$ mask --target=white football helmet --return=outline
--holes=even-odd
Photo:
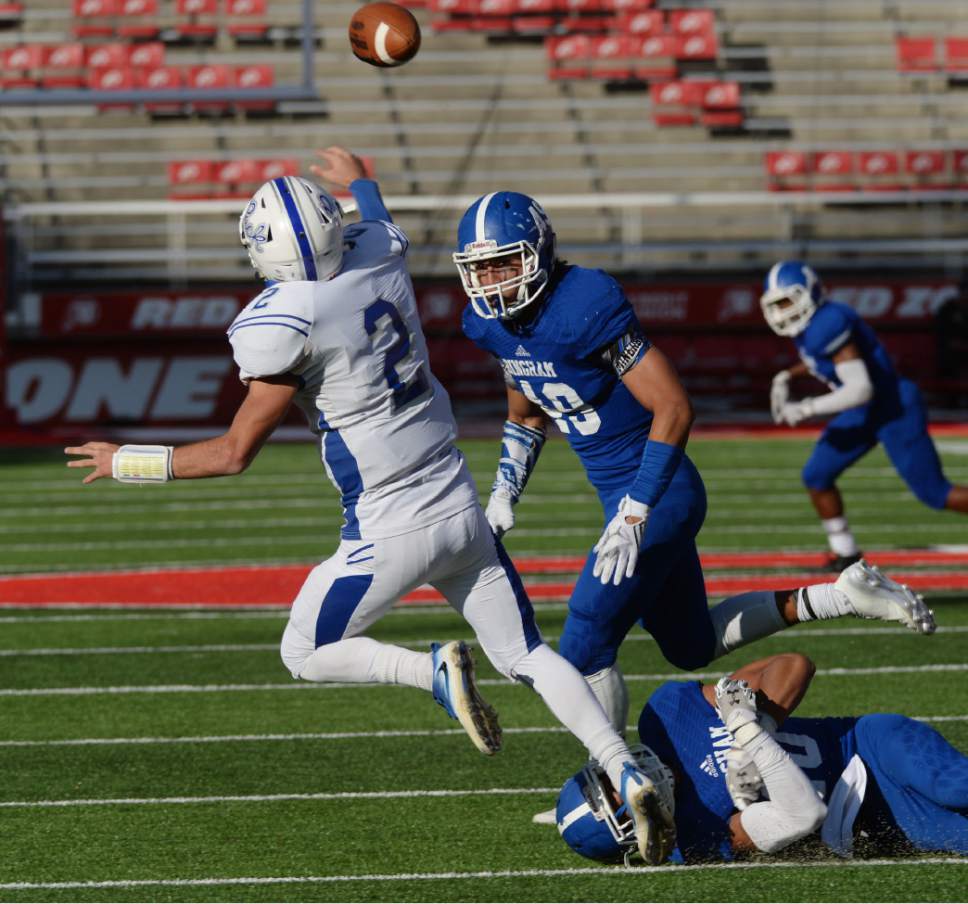
[[[327,280],[337,273],[341,265],[343,252],[343,229],[341,208],[335,198],[309,180],[298,177],[288,176],[273,179],[263,184],[247,204],[240,218],[240,239],[247,251],[253,267],[265,279],[282,282],[307,280],[312,281]]]

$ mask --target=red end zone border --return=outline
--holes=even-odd
[[[312,565],[271,566],[41,574],[0,577],[0,606],[44,607],[49,606],[272,606],[289,607]],[[702,556],[703,566],[709,571],[789,568],[790,572],[777,571],[770,574],[711,574],[706,577],[706,592],[712,597],[750,590],[785,589],[823,581],[828,573],[822,572],[824,556],[814,553],[712,553]],[[869,561],[891,570],[891,576],[921,592],[968,590],[968,549],[951,551],[926,549],[870,552]],[[515,559],[521,575],[574,575],[583,568],[584,558],[550,556]],[[526,591],[533,601],[563,601],[569,598],[575,582],[571,579],[559,582],[526,582]],[[430,587],[417,589],[400,601],[404,605],[443,603],[442,596]],[[962,566],[961,570],[930,570],[932,566]],[[905,570],[926,565],[929,570]]]

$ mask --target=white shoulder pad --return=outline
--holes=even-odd
[[[234,358],[240,369],[240,376],[243,381],[288,373],[299,364],[306,352],[313,320],[313,300],[314,282],[293,282],[278,284],[269,288],[249,304],[237,317],[227,331]]]

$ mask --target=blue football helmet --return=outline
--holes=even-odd
[[[808,265],[799,261],[781,261],[774,265],[766,276],[760,302],[766,322],[777,335],[792,337],[798,335],[805,330],[812,316],[825,299],[824,288],[817,273]]]
[[[627,855],[636,852],[636,839],[631,817],[617,801],[610,782],[600,766],[593,760],[565,783],[559,795],[556,811],[557,827],[563,839],[573,851],[589,859],[606,862],[621,862]],[[660,796],[670,813],[674,813],[674,779],[671,771],[646,745],[634,745],[630,749],[638,766],[654,783]]]
[[[548,218],[538,203],[528,195],[505,191],[488,194],[475,201],[464,214],[458,226],[458,250],[452,256],[460,274],[463,286],[477,314],[486,319],[512,319],[538,299],[549,282],[556,258],[554,233]],[[511,276],[487,283],[488,276],[503,260],[513,272]]]

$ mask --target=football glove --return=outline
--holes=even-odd
[[[771,413],[774,423],[778,424],[782,423],[782,410],[789,400],[790,390],[789,386],[790,382],[790,373],[786,370],[782,370],[775,375],[772,381],[770,395],[770,401]]]
[[[810,398],[806,398],[795,402],[786,402],[782,407],[780,413],[780,422],[785,423],[792,427],[813,416],[814,412],[813,407],[813,400]]]
[[[616,514],[606,527],[601,537],[592,550],[598,555],[593,570],[593,576],[598,577],[603,585],[611,583],[617,586],[623,579],[631,577],[634,572],[639,553],[640,545],[650,510],[648,506],[625,495],[622,500]]]
[[[726,785],[731,798],[737,809],[741,811],[761,799],[764,784],[761,776],[750,754],[741,747],[733,746],[728,751],[726,757]]]
[[[515,520],[511,493],[503,487],[499,486],[492,491],[485,512],[485,517],[492,531],[497,539],[501,539],[503,535],[513,528]]]
[[[733,736],[737,745],[742,746],[763,731],[757,720],[757,711],[755,693],[746,681],[738,680],[725,676],[716,683],[715,692],[718,712],[723,723]]]

